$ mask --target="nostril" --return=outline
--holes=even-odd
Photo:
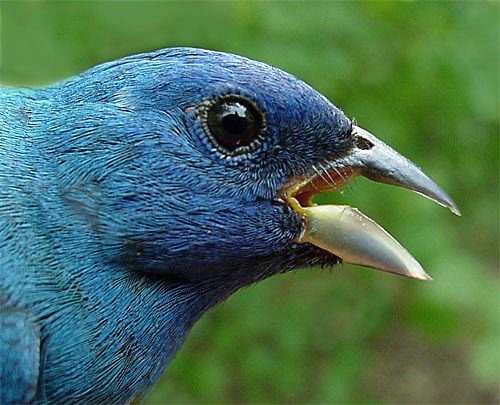
[[[371,149],[374,145],[373,143],[366,139],[362,137],[358,136],[356,136],[355,140],[355,144],[357,148],[364,150],[367,150]]]

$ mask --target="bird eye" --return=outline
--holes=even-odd
[[[264,119],[262,112],[250,101],[240,97],[230,96],[231,97],[220,98],[215,100],[211,103],[206,111],[204,122],[205,131],[216,147],[222,152],[231,156],[250,152],[256,149],[261,143],[263,135]]]

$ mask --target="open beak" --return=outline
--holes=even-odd
[[[313,244],[337,256],[345,262],[419,279],[427,280],[431,278],[413,256],[379,225],[356,209],[348,206],[330,205],[315,205],[310,202],[313,195],[338,189],[346,185],[356,176],[362,175],[374,181],[386,183],[410,189],[448,208],[457,215],[461,215],[458,208],[451,198],[414,164],[364,129],[354,126],[355,146],[349,153],[333,161],[314,168],[317,172],[310,177],[293,179],[284,189],[284,198],[304,219],[304,229],[297,242]]]

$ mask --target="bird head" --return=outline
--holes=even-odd
[[[459,212],[447,195],[412,163],[346,117],[343,112],[322,95],[301,80],[269,65],[226,53],[186,48],[174,48],[127,58],[101,65],[56,86],[60,100],[71,105],[72,117],[61,117],[67,121],[75,120],[71,134],[64,134],[65,154],[60,154],[60,176],[66,190],[81,190],[68,199],[86,217],[115,259],[142,271],[173,275],[182,278],[239,279],[248,283],[295,268],[317,264],[328,265],[343,261],[417,278],[428,278],[416,260],[383,229],[354,208],[334,205],[316,206],[311,201],[313,195],[340,189],[357,175],[411,189]]]

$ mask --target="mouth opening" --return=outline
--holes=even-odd
[[[297,178],[293,179],[283,188],[282,197],[286,202],[296,208],[304,208],[313,206],[312,198],[317,195],[323,194],[339,190],[348,185],[352,179],[360,174],[359,168],[347,167],[348,166],[337,168],[332,166],[327,168],[322,167],[318,168],[314,166],[314,174],[303,178]]]
[[[314,196],[339,190],[349,184],[355,176],[364,174],[362,168],[347,166],[336,167],[332,165],[325,167],[313,167],[314,175],[291,179],[282,190],[282,199],[302,218],[303,228],[301,234],[294,242],[301,243],[309,243],[329,252],[344,262],[359,265],[418,279],[427,280],[432,279],[407,250],[402,246],[386,231],[375,222],[353,207],[341,205],[316,205],[311,201]]]

